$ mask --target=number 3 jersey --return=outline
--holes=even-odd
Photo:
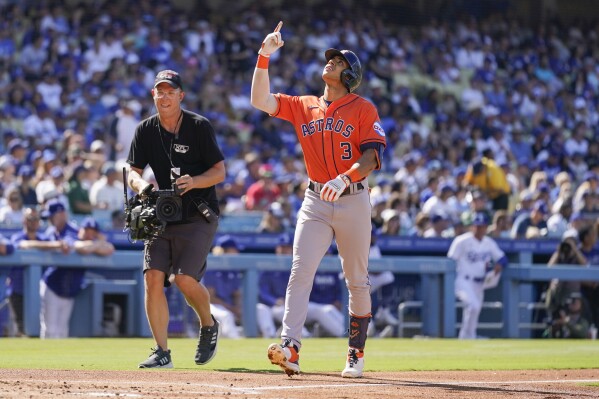
[[[288,121],[293,124],[304,155],[307,172],[310,179],[317,182],[325,183],[346,171],[357,161],[365,150],[369,148],[375,149],[378,159],[377,169],[380,169],[382,152],[386,144],[385,133],[381,125],[377,111],[374,105],[360,96],[353,94],[349,94],[327,105],[323,97],[309,96],[291,96],[279,93],[275,95],[279,105],[278,109],[272,116]]]

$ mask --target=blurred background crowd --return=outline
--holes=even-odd
[[[226,157],[228,177],[219,189],[224,215],[248,211],[264,212],[257,231],[277,233],[291,229],[307,182],[302,160],[291,125],[253,109],[248,98],[256,53],[264,36],[282,19],[285,46],[270,62],[272,92],[322,94],[323,53],[328,47],[349,48],[359,54],[365,75],[358,93],[376,104],[388,139],[382,170],[372,178],[373,225],[383,234],[452,238],[468,224],[467,213],[478,206],[487,209],[493,218],[492,231],[499,237],[560,236],[574,220],[594,220],[599,207],[597,188],[599,168],[599,25],[593,20],[563,21],[548,14],[532,23],[517,16],[517,7],[509,2],[434,1],[430,10],[416,8],[408,2],[343,1],[333,7],[314,2],[307,5],[284,1],[266,3],[240,2],[226,10],[209,1],[180,6],[166,1],[112,2],[0,1],[0,130],[0,223],[5,226],[21,225],[23,207],[39,205],[54,197],[63,197],[71,216],[93,215],[104,228],[122,228],[123,219],[122,170],[136,123],[154,112],[150,92],[156,71],[173,68],[181,73],[186,87],[185,107],[211,119]],[[500,192],[476,178],[476,165],[484,164],[500,181]],[[522,228],[517,216],[540,214]]]
[[[157,70],[172,69],[181,73],[186,93],[183,107],[209,117],[226,158],[227,180],[217,188],[222,210],[221,234],[242,228],[253,232],[283,234],[292,232],[308,181],[292,125],[259,112],[250,106],[250,86],[258,49],[265,35],[282,19],[284,47],[270,61],[271,92],[322,95],[324,51],[331,47],[352,49],[360,58],[365,75],[357,93],[376,104],[388,140],[381,169],[370,178],[373,232],[373,258],[382,255],[376,244],[378,235],[452,238],[466,230],[473,212],[487,211],[491,221],[488,234],[496,238],[562,238],[566,232],[585,231],[579,239],[589,263],[599,265],[599,255],[595,249],[599,204],[599,22],[585,17],[584,2],[484,0],[368,1],[341,0],[331,4],[318,1],[294,2],[285,0],[223,2],[212,0],[191,2],[156,0],[122,1],[28,1],[0,0],[0,179],[0,228],[21,229],[32,208],[50,210],[48,201],[60,201],[76,227],[92,216],[100,229],[118,231],[124,227],[122,171],[137,122],[155,113],[150,93]]]

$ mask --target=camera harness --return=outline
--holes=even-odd
[[[172,160],[172,150],[174,146],[174,142],[178,137],[182,122],[183,115],[183,111],[181,109],[174,131],[170,133],[174,133],[174,137],[171,140],[170,144],[169,151],[167,151],[166,146],[164,142],[163,136],[163,132],[160,120],[160,116],[158,113],[158,120],[159,120],[157,124],[161,143],[164,151],[168,158],[172,168],[176,168]],[[192,198],[192,201],[198,209],[200,208],[195,199]],[[200,202],[207,206],[203,200],[200,200]],[[200,212],[204,212],[201,209]]]

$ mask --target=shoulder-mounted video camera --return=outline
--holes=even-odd
[[[178,190],[173,182],[173,189],[159,190],[153,191],[153,184],[148,185],[140,194],[128,199],[126,184],[126,168],[123,168],[125,207],[126,220],[125,223],[125,230],[129,230],[129,236],[132,241],[143,240],[149,240],[163,232],[168,222],[178,222],[182,220],[183,216],[183,206],[179,188]]]

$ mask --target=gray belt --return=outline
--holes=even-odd
[[[341,196],[356,194],[360,192],[364,189],[364,185],[360,182],[352,183],[342,192]],[[316,182],[310,180],[308,188],[317,194],[321,194],[320,193],[325,184],[320,183]]]

